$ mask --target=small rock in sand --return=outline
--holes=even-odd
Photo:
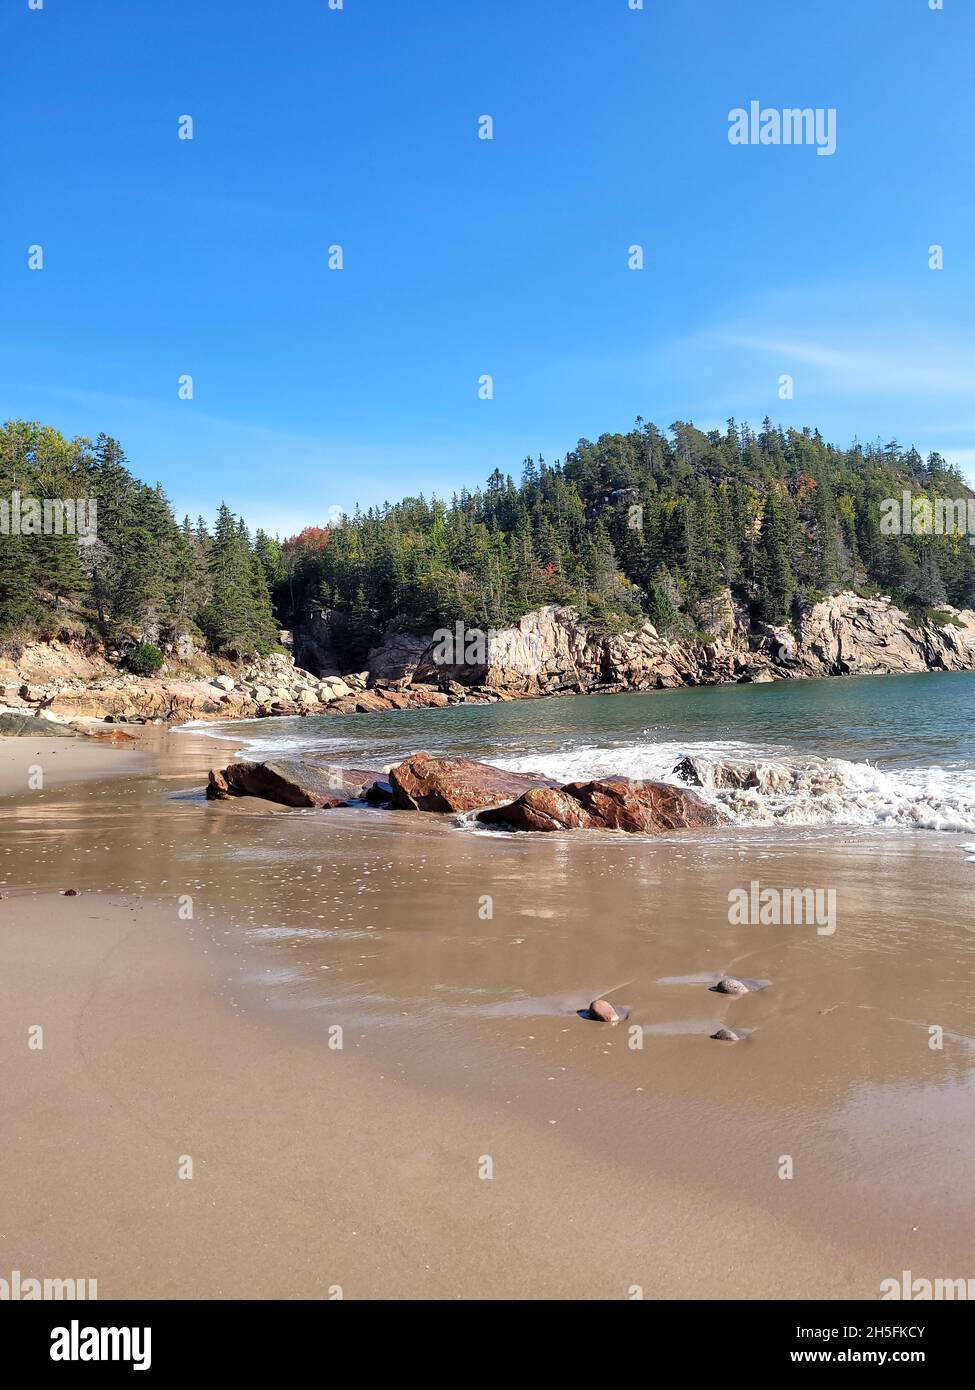
[[[732,1042],[736,1042],[740,1040],[740,1035],[732,1030],[721,1026],[714,1034],[710,1035],[712,1040]]]
[[[78,896],[78,890],[71,888],[63,891],[62,895],[67,896]]]
[[[590,1003],[589,1008],[590,1017],[599,1021],[614,1023],[619,1021],[620,1016],[612,1005],[606,999],[596,999]]]
[[[749,987],[742,981],[733,977],[723,977],[714,985],[710,987],[713,992],[729,995],[740,995],[750,993]]]

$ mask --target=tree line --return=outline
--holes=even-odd
[[[150,487],[135,479],[118,442],[102,433],[94,443],[81,437],[70,442],[54,429],[31,422],[7,422],[0,431],[0,518],[8,518],[0,538],[0,636],[7,639],[96,636],[123,650],[138,643],[153,643],[165,650],[179,647],[188,637],[231,657],[269,652],[277,641],[277,626],[256,539],[252,541],[244,522],[221,505],[212,531],[202,519],[178,523],[162,487]],[[25,498],[93,501],[93,534],[47,534],[35,524]]]
[[[0,494],[97,499],[97,538],[0,535],[0,635],[42,634],[64,624],[67,608],[84,629],[118,644],[140,641],[172,646],[188,635],[231,657],[269,651],[280,627],[295,627],[317,611],[327,616],[340,658],[351,669],[361,666],[366,653],[389,629],[425,633],[459,622],[497,628],[546,603],[575,603],[596,630],[621,630],[648,617],[666,635],[695,632],[712,602],[726,587],[748,607],[753,622],[794,622],[804,605],[842,587],[889,594],[912,612],[975,605],[975,550],[964,535],[886,534],[880,503],[905,491],[930,498],[969,496],[960,472],[935,453],[923,456],[894,442],[836,448],[813,429],[783,430],[766,419],[758,432],[731,419],[724,430],[703,431],[678,421],[667,432],[639,418],[631,431],[582,441],[561,461],[526,458],[518,481],[496,468],[483,488],[459,490],[450,500],[409,496],[280,541],[258,530],[252,539],[244,522],[222,505],[211,531],[203,521],[178,523],[163,490],[136,481],[116,440],[67,440],[49,427],[14,421],[0,431]]]
[[[812,429],[783,431],[766,419],[759,433],[731,419],[725,429],[705,432],[679,421],[666,432],[639,418],[630,432],[581,441],[560,463],[526,458],[519,482],[495,469],[483,489],[459,491],[448,502],[419,496],[358,513],[331,529],[326,544],[286,543],[268,577],[282,621],[291,626],[317,607],[327,611],[352,666],[388,628],[426,632],[457,622],[497,628],[546,603],[576,603],[595,629],[621,630],[647,617],[666,635],[696,630],[711,603],[726,587],[747,606],[753,621],[779,624],[793,621],[803,606],[843,587],[890,594],[910,610],[923,613],[947,602],[960,607],[975,605],[975,552],[964,535],[885,535],[880,502],[905,490],[932,497],[969,495],[960,473],[934,452],[925,459],[894,441],[838,449]]]

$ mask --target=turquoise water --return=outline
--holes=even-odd
[[[692,688],[661,692],[578,697],[366,715],[259,721],[210,730],[256,757],[310,752],[342,762],[383,768],[418,750],[483,758],[509,767],[540,770],[566,780],[613,773],[667,779],[685,754],[787,766],[795,775],[795,786],[779,795],[722,801],[734,819],[802,823],[894,824],[975,832],[975,672],[962,672]],[[830,760],[826,791],[820,766],[821,759]]]

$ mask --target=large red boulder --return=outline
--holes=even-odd
[[[465,758],[443,758],[420,752],[390,770],[388,779],[392,787],[394,808],[445,813],[475,810],[518,796],[529,788],[550,787],[556,784],[533,774],[510,772],[488,764]]]
[[[478,817],[479,821],[490,824],[502,824],[517,830],[544,832],[571,829],[601,829],[653,834],[684,829],[712,828],[722,823],[718,812],[694,793],[669,784],[614,777],[584,782],[574,782],[557,789],[537,788],[528,790],[511,804],[484,811]]]
[[[238,796],[252,796],[294,807],[306,807],[324,809],[348,805],[350,800],[361,798],[367,789],[376,781],[379,774],[356,769],[323,765],[297,760],[277,760],[265,762],[240,762],[231,764],[226,769],[211,769],[206,794],[209,799],[225,799]]]

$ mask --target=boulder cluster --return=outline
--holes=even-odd
[[[392,767],[387,775],[302,760],[285,759],[260,762],[238,762],[210,772],[206,796],[213,801],[251,795],[289,806],[327,809],[359,802],[404,810],[442,814],[475,813],[479,823],[513,831],[608,830],[647,834],[690,829],[711,829],[722,823],[719,813],[692,791],[666,783],[612,777],[561,785],[538,774],[512,772],[472,759],[438,757],[421,752]]]

